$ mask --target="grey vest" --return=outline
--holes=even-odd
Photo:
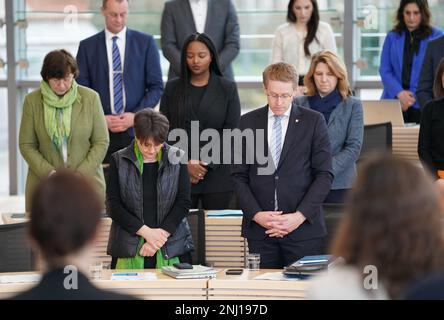
[[[115,161],[118,172],[121,199],[128,211],[132,213],[143,222],[143,193],[141,169],[134,152],[134,146],[135,140],[127,148],[120,150],[112,155]],[[174,154],[176,159],[181,159],[185,153],[182,150],[165,144],[163,150],[162,158],[159,164],[157,184],[157,221],[159,225],[171,210],[174,204],[178,189],[178,183],[180,171],[180,163],[174,164],[169,161],[169,155]],[[139,242],[139,236],[131,234],[113,221],[110,232],[107,253],[114,257],[132,257],[136,256]],[[170,236],[165,244],[161,249],[163,254],[166,259],[181,255],[194,249],[190,228],[186,216],[180,224],[174,233]]]

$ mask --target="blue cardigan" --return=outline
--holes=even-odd
[[[354,97],[349,97],[344,100],[335,108],[331,114],[327,125],[333,159],[333,170],[334,178],[331,189],[334,190],[351,188],[353,180],[356,175],[356,162],[359,158],[363,139],[363,131],[364,127],[363,118],[363,111],[361,101]],[[300,107],[311,108],[306,95],[295,99],[293,105]]]
[[[379,70],[384,89],[381,99],[397,99],[397,94],[405,89],[402,88],[402,71],[406,31],[400,34],[392,31],[387,34],[383,47],[381,55],[381,62]],[[432,28],[432,32],[429,37],[421,41],[418,55],[414,56],[409,90],[416,95],[416,91],[427,44],[428,42],[442,35],[443,31],[437,28]],[[417,109],[420,107],[417,101],[412,107]]]

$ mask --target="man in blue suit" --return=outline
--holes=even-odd
[[[317,255],[323,253],[323,244],[326,228],[321,206],[330,190],[333,177],[332,170],[332,158],[326,122],[320,113],[294,105],[292,101],[298,85],[298,75],[291,65],[284,63],[278,63],[267,67],[263,74],[265,91],[268,101],[268,105],[243,115],[240,124],[240,130],[252,129],[255,137],[255,143],[243,141],[242,150],[243,163],[232,165],[232,175],[240,206],[243,211],[242,234],[248,240],[249,252],[261,254],[261,268],[281,268],[307,255]],[[264,145],[263,150],[267,150],[268,163],[261,160],[260,150],[252,150],[252,145]],[[265,141],[258,141],[261,131]],[[247,158],[255,160],[247,162]]]
[[[112,153],[125,147],[131,142],[134,136],[133,127],[134,114],[144,108],[154,108],[158,103],[163,92],[163,85],[159,53],[157,46],[152,36],[127,28],[126,24],[128,13],[128,0],[103,0],[101,11],[105,19],[106,29],[97,34],[80,42],[77,58],[80,73],[77,82],[98,92],[103,106],[110,135],[110,145],[103,163],[109,163],[109,158]]]

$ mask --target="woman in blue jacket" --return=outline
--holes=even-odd
[[[381,57],[380,72],[384,88],[381,99],[399,99],[402,107],[405,122],[412,122],[419,123],[420,119],[420,107],[417,101],[416,94],[417,85],[426,48],[429,41],[443,34],[443,32],[439,29],[431,27],[430,22],[430,11],[426,0],[401,0],[397,13],[396,19],[397,23],[393,30],[387,34],[382,51]]]
[[[351,188],[352,182],[356,174],[356,163],[360,154],[363,138],[363,112],[361,102],[351,95],[346,68],[338,56],[330,51],[320,51],[312,57],[311,66],[303,81],[307,89],[307,96],[295,98],[294,105],[302,107],[308,107],[323,114],[327,124],[333,158],[333,170],[334,178],[331,191],[324,202],[328,203],[340,203],[344,202],[346,191]]]

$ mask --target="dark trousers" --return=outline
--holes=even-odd
[[[404,122],[407,123],[415,123],[419,124],[420,122],[421,115],[421,111],[420,109],[416,109],[412,107],[410,107],[407,111],[403,112]]]
[[[115,152],[126,147],[132,142],[133,138],[127,132],[115,133],[109,131],[110,143],[108,148],[107,153],[103,161],[104,164],[109,164],[111,155]]]
[[[201,208],[205,210],[222,210],[230,208],[230,204],[233,198],[233,192],[228,192],[213,193],[203,194],[192,194],[191,196],[192,204],[192,208],[199,209],[199,200],[201,203]]]
[[[324,202],[325,203],[329,203],[338,204],[345,203],[346,201],[347,192],[350,190],[346,189],[338,189],[336,190],[331,190],[329,194],[327,196]]]
[[[301,241],[294,241],[288,237],[280,238],[271,238],[267,236],[265,239],[259,240],[254,240],[248,239],[249,253],[260,253],[260,268],[265,269],[281,269],[305,256],[323,254],[324,238],[319,238]]]

